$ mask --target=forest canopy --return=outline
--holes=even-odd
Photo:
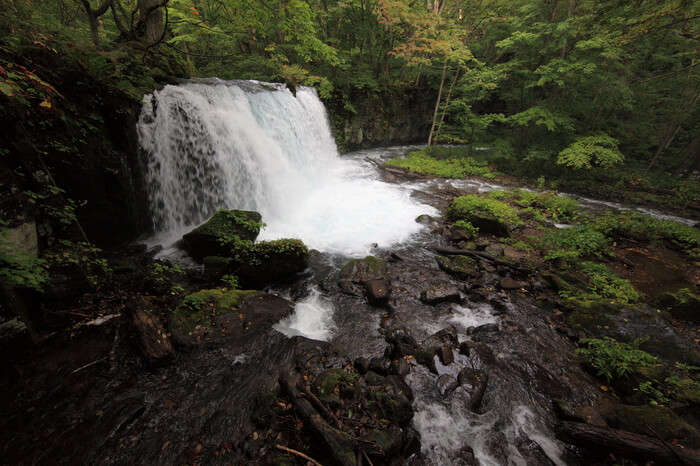
[[[436,100],[429,143],[489,144],[503,155],[535,163],[559,164],[575,170],[620,164],[625,160],[652,168],[662,166],[687,171],[695,166],[700,148],[700,79],[698,55],[700,4],[691,0],[306,0],[0,0],[1,47],[7,51],[38,42],[64,43],[95,54],[107,54],[116,49],[133,46],[136,53],[173,55],[193,76],[282,81],[292,86],[313,85],[336,112],[354,113],[356,100],[411,90],[426,93]],[[9,85],[0,81],[0,91]]]

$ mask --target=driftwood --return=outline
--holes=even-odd
[[[333,420],[338,428],[342,430],[343,426],[341,422],[333,412],[329,409],[313,394],[308,386],[302,385],[298,385],[298,386],[304,394],[312,403],[324,416],[328,420]]]
[[[501,260],[486,253],[479,251],[463,249],[438,247],[431,247],[436,252],[443,255],[465,255],[483,259],[492,263],[523,272],[530,273],[530,269],[505,261]]]
[[[348,435],[330,426],[316,410],[308,399],[301,393],[297,387],[296,380],[287,375],[280,378],[280,383],[282,387],[289,395],[296,411],[308,426],[316,432],[327,447],[330,455],[332,456],[336,463],[342,466],[356,466],[356,460],[354,450],[354,442]]]
[[[292,449],[279,444],[274,445],[276,448],[289,453],[300,457],[307,460],[308,461],[317,466],[322,466],[321,463],[320,463],[307,455],[297,450]]]
[[[662,441],[662,440],[626,431],[590,425],[584,423],[562,422],[557,429],[557,434],[561,439],[586,448],[601,449],[632,459],[647,461],[652,460],[659,464],[690,466],[700,465],[700,451],[686,448],[679,448]]]

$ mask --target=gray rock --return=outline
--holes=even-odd
[[[461,295],[457,287],[448,282],[438,282],[433,284],[428,288],[422,291],[420,299],[424,302],[430,304],[437,304],[443,302],[461,302]]]
[[[437,378],[436,387],[439,393],[442,397],[446,397],[456,389],[459,385],[458,381],[452,376],[448,374],[444,374]]]
[[[454,356],[452,347],[447,345],[443,345],[437,349],[437,353],[440,360],[443,365],[451,365],[454,361]]]
[[[499,284],[501,289],[510,290],[515,290],[520,289],[526,286],[527,285],[523,282],[514,280],[515,279],[510,278],[506,278],[502,279]]]
[[[365,282],[365,286],[368,300],[372,305],[379,306],[387,304],[389,300],[391,292],[391,287],[387,279],[373,279]]]

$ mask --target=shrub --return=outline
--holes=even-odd
[[[577,353],[581,355],[588,364],[596,370],[598,375],[610,382],[614,379],[621,378],[639,370],[656,364],[658,358],[638,348],[642,341],[636,340],[631,343],[620,342],[610,337],[606,337],[602,339],[588,338],[580,340],[586,346],[578,349]]]
[[[40,292],[48,279],[45,261],[32,255],[13,250],[10,244],[5,238],[7,234],[6,230],[0,230],[0,279],[11,286],[20,286],[34,289]],[[0,227],[5,225],[0,219]]]
[[[581,265],[582,272],[588,276],[590,284],[590,291],[595,295],[604,298],[609,298],[616,302],[625,304],[637,301],[639,298],[639,292],[633,287],[629,281],[621,278],[612,273],[605,265],[592,262],[583,262]]]
[[[609,245],[609,241],[604,234],[586,225],[568,228],[552,230],[548,232],[539,240],[540,246],[547,250],[545,259],[552,260],[556,259],[575,260],[584,257],[593,256],[600,257],[608,252]]]
[[[498,175],[490,169],[486,162],[477,160],[471,157],[452,157],[441,159],[433,157],[425,150],[411,152],[406,158],[395,158],[387,162],[386,165],[402,168],[415,173],[441,176],[449,178],[463,178],[469,176],[483,176],[487,178],[493,178]]]
[[[447,213],[448,217],[454,220],[468,220],[473,214],[487,214],[496,218],[500,221],[511,226],[518,226],[524,224],[517,214],[517,210],[505,203],[494,199],[484,198],[474,195],[461,196],[453,200],[448,209]]]

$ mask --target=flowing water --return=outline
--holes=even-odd
[[[435,180],[396,184],[382,181],[374,163],[410,150],[406,147],[362,151],[341,157],[334,143],[325,108],[313,89],[301,87],[294,96],[285,86],[248,81],[199,80],[165,88],[145,98],[138,130],[142,147],[148,153],[148,177],[154,232],[151,243],[165,245],[166,252],[176,250],[176,242],[189,230],[207,220],[218,208],[244,209],[260,211],[266,224],[259,239],[298,237],[318,252],[313,278],[308,281],[292,315],[273,327],[288,337],[299,335],[312,339],[333,342],[350,356],[380,354],[385,343],[379,332],[380,315],[349,297],[324,295],[323,277],[332,276],[349,257],[358,257],[382,250],[407,251],[413,267],[435,272],[434,256],[421,247],[433,238],[415,219],[419,214],[436,214],[438,209],[421,201],[425,193],[454,188],[482,192],[502,187],[474,180]],[[562,445],[553,438],[548,423],[548,398],[539,395],[538,380],[549,362],[567,353],[564,341],[553,337],[552,330],[534,318],[535,310],[509,304],[508,314],[518,316],[523,331],[491,343],[496,353],[484,414],[475,414],[466,409],[461,388],[446,398],[435,393],[436,375],[417,365],[405,379],[416,393],[414,425],[421,435],[423,453],[431,464],[460,464],[461,451],[469,447],[480,465],[565,464]],[[435,307],[425,306],[414,300],[395,313],[421,338],[452,325],[457,329],[460,341],[470,338],[468,329],[485,324],[506,325],[487,302]],[[437,363],[439,374],[452,374],[480,362],[457,354],[456,363],[447,368]],[[398,286],[409,286],[415,277],[407,270],[404,284],[398,277]]]

